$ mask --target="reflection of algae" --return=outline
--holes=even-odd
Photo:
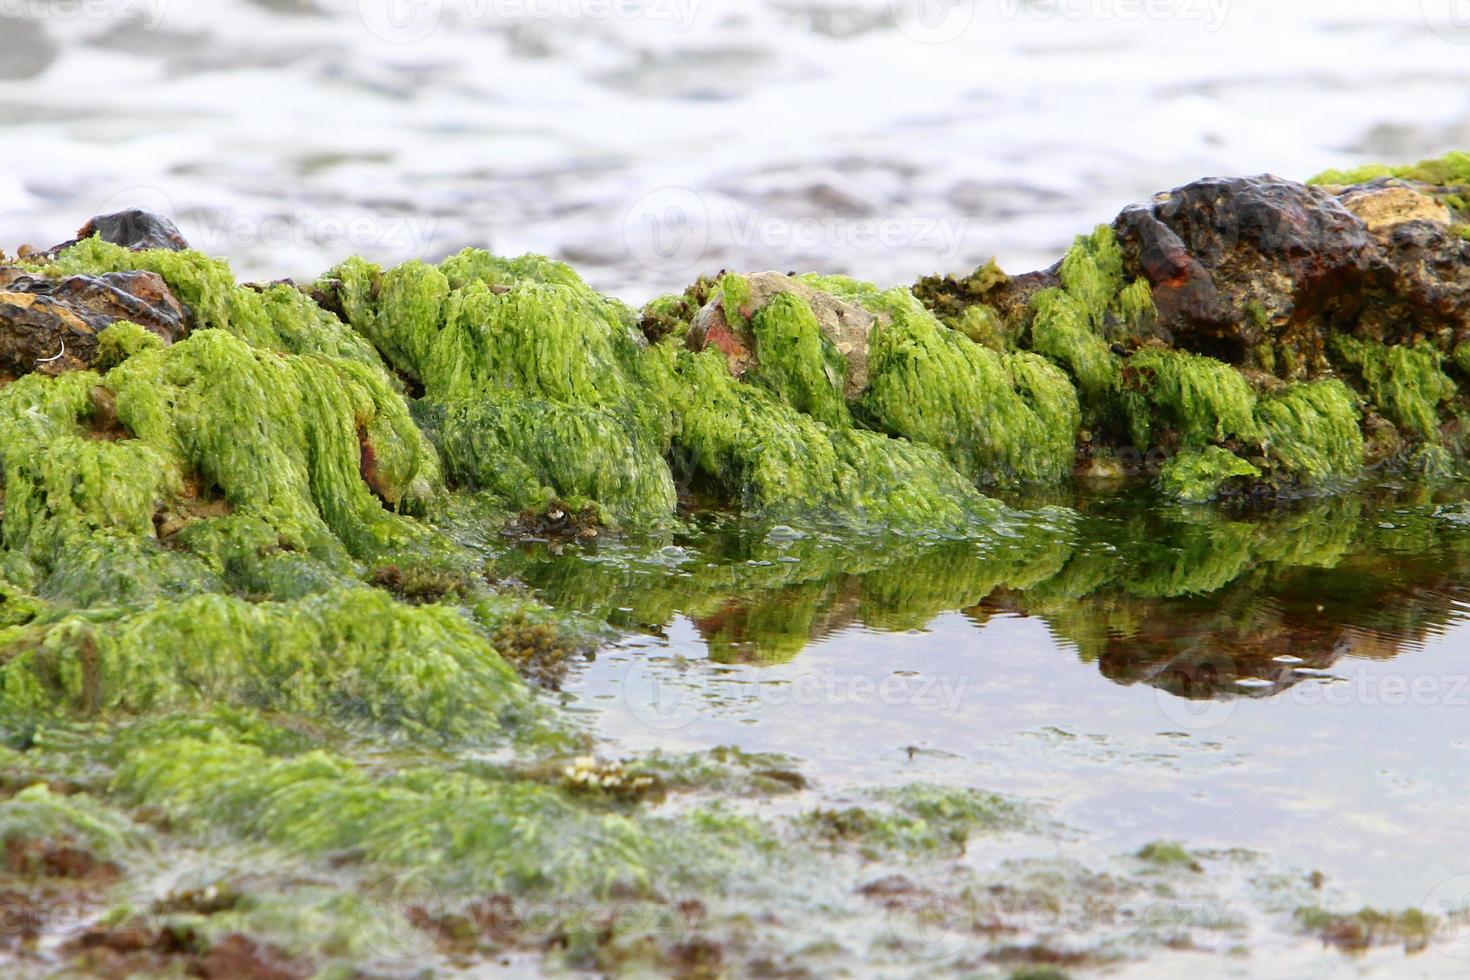
[[[630,623],[659,628],[681,613],[692,619],[716,660],[787,661],[809,643],[855,622],[882,629],[921,629],[939,612],[979,606],[1040,616],[1087,660],[1122,657],[1138,662],[1214,646],[1245,666],[1265,662],[1294,643],[1324,652],[1335,649],[1346,621],[1416,636],[1425,626],[1414,617],[1444,620],[1450,609],[1406,582],[1437,582],[1465,563],[1470,529],[1437,515],[1459,512],[1409,501],[1418,517],[1396,516],[1392,531],[1380,526],[1379,505],[1360,495],[1325,498],[1260,515],[1156,506],[1133,496],[1078,520],[1032,518],[985,542],[888,542],[882,549],[855,547],[817,534],[791,539],[715,530],[691,537],[672,563],[652,560],[634,550],[601,549],[546,561],[533,550],[506,557],[505,563],[554,602]],[[1332,583],[1315,586],[1337,603],[1335,615],[1290,615],[1259,598],[1312,577],[1329,576]]]

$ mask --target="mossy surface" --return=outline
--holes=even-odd
[[[1260,399],[1257,412],[1265,435],[1267,451],[1274,465],[1304,485],[1321,486],[1354,479],[1361,473],[1365,460],[1365,448],[1356,396],[1338,379],[1292,385],[1280,394]]]
[[[1197,449],[1232,438],[1258,442],[1262,434],[1255,416],[1256,395],[1243,375],[1232,367],[1208,357],[1176,351],[1152,348],[1139,351],[1129,359],[1124,376],[1123,404],[1134,445],[1141,451],[1167,435],[1175,437],[1182,448]]]
[[[290,603],[251,603],[228,596],[206,595],[180,601],[155,603],[144,612],[96,623],[74,616],[15,638],[0,658],[0,704],[16,715],[136,715],[228,704],[330,718],[343,723],[364,722],[380,729],[489,739],[503,734],[512,723],[530,721],[531,702],[515,673],[457,611],[442,607],[401,605],[381,591],[360,588],[333,592]]]
[[[1201,450],[1186,450],[1167,461],[1161,469],[1159,478],[1160,486],[1167,495],[1186,503],[1205,503],[1219,496],[1225,484],[1232,480],[1256,478],[1262,474],[1258,468],[1227,450],[1217,446],[1211,446]]]
[[[906,291],[891,290],[868,302],[889,318],[875,327],[869,352],[869,385],[859,401],[864,414],[889,433],[937,448],[962,472],[977,482],[995,484],[1053,482],[1070,472],[1080,414],[1075,392],[1065,375],[1032,354],[1002,354],[945,328]]]
[[[1421,440],[1432,443],[1439,443],[1441,421],[1440,406],[1457,395],[1457,385],[1444,374],[1442,353],[1425,343],[1415,346],[1387,345],[1341,335],[1335,342],[1335,352],[1347,365],[1361,376],[1365,393],[1382,414],[1402,430]]]

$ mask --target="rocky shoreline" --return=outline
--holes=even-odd
[[[1369,475],[1460,473],[1470,441],[1470,155],[1410,167],[1328,175],[1309,185],[1269,177],[1203,180],[1158,196],[1083,236],[1052,269],[1013,277],[990,266],[893,290],[822,274],[718,273],[635,311],[588,288],[570,267],[533,255],[504,259],[479,250],[388,269],[351,257],[311,283],[237,284],[225,264],[191,250],[167,220],[140,211],[95,217],[68,243],[0,259],[0,542],[0,829],[15,886],[0,901],[22,918],[67,901],[89,910],[70,936],[36,927],[16,946],[40,971],[59,962],[116,974],[171,965],[203,975],[297,976],[371,957],[352,943],[402,921],[351,904],[380,872],[417,873],[455,897],[452,912],[404,901],[393,908],[443,957],[551,949],[574,966],[716,975],[724,952],[699,931],[708,908],[679,905],[679,939],[647,942],[618,916],[686,891],[712,896],[741,874],[746,904],[771,901],[770,854],[801,864],[816,840],[871,878],[868,862],[960,853],[969,834],[1028,826],[1025,808],[979,791],[915,787],[774,824],[708,801],[670,814],[644,804],[691,789],[764,798],[805,787],[787,762],[732,753],[610,762],[543,694],[606,633],[606,618],[547,606],[495,564],[494,548],[509,538],[559,545],[661,532],[712,513],[789,541],[888,537],[890,552],[971,540],[993,546],[952,591],[978,594],[977,566],[993,587],[1065,577],[1067,508],[1020,511],[999,495],[1149,484],[1164,501],[1272,504],[1348,491]],[[249,901],[176,896],[141,911],[124,897],[148,848],[191,848],[208,839],[282,858]],[[500,936],[490,903],[506,896],[594,902],[597,921],[557,921],[551,939]],[[1200,594],[1284,545],[1239,534],[1228,568],[1157,568],[1154,595]],[[1387,943],[1422,940],[1423,920],[1380,916],[1363,928]],[[1107,577],[1100,554],[1055,591],[1069,605]],[[992,964],[1099,966],[1107,957],[1008,959],[999,946]],[[892,883],[866,894],[902,908],[920,892]],[[615,582],[587,606],[630,606]],[[1154,858],[1133,854],[1120,876],[1154,873]],[[776,954],[746,934],[741,955],[753,963]],[[281,925],[310,906],[321,929]],[[883,588],[915,591],[899,567]]]

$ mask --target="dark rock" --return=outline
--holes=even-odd
[[[178,251],[189,249],[189,245],[171,219],[146,210],[134,208],[92,218],[77,231],[76,240],[83,240],[96,235],[106,241],[134,250],[163,249]]]
[[[1372,295],[1357,329],[1357,334],[1387,343],[1409,343],[1421,336],[1447,351],[1470,338],[1470,241],[1451,232],[1446,222],[1423,216],[1424,210],[1406,204],[1407,221],[1387,221],[1380,214],[1374,235],[1390,273],[1385,287]]]
[[[11,379],[34,371],[52,375],[84,368],[95,358],[97,351],[96,334],[111,321],[103,317],[77,310],[66,304],[43,294],[19,291],[0,292],[0,379]]]
[[[57,281],[34,279],[29,283],[12,285],[12,289],[46,295],[104,318],[110,323],[117,320],[129,320],[146,328],[168,343],[181,339],[187,333],[189,312],[171,292],[165,280],[155,273],[146,271],[122,271],[93,276],[73,276]]]
[[[1391,289],[1392,272],[1367,225],[1327,191],[1266,175],[1253,178],[1207,178],[1156,196],[1150,204],[1126,208],[1114,222],[1129,274],[1146,277],[1152,286],[1161,339],[1239,366],[1265,344],[1303,371],[1323,366],[1325,333],[1354,327],[1371,293]]]
[[[90,366],[97,354],[97,333],[117,320],[131,320],[170,343],[182,338],[188,331],[188,310],[173,296],[164,280],[154,273],[139,271],[109,273],[99,276],[75,276],[55,281],[14,267],[0,268],[0,376],[12,378],[35,371],[53,375]]]

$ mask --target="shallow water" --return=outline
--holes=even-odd
[[[753,0],[736,4],[665,0],[612,4],[580,0],[2,0],[0,29],[0,244],[54,244],[96,212],[140,204],[173,214],[192,243],[229,258],[243,278],[313,277],[351,253],[390,262],[443,256],[471,243],[506,253],[532,250],[568,260],[596,287],[638,302],[720,268],[822,270],[893,284],[932,272],[966,270],[994,255],[1016,273],[1055,262],[1075,234],[1112,217],[1127,203],[1206,174],[1273,172],[1296,178],[1370,159],[1414,159],[1470,144],[1470,30],[1454,0],[1150,0],[1146,6],[1121,0]]]
[[[618,750],[701,749],[723,744],[793,755],[822,798],[839,800],[858,787],[926,781],[983,787],[1038,801],[1064,826],[1081,829],[1089,853],[1122,853],[1162,838],[1221,853],[1243,848],[1269,855],[1301,873],[1321,871],[1342,906],[1426,907],[1467,893],[1470,739],[1464,724],[1470,697],[1470,485],[1432,489],[1383,486],[1362,494],[1264,512],[1166,506],[1129,492],[1075,501],[1082,518],[1027,520],[988,543],[915,542],[874,553],[856,541],[713,526],[661,545],[524,549],[512,564],[551,600],[621,620],[635,632],[606,648],[566,686],[571,701]],[[1431,975],[1460,975],[1463,964],[1440,947],[1408,962]],[[1310,969],[1348,975],[1372,962],[1327,958]]]

